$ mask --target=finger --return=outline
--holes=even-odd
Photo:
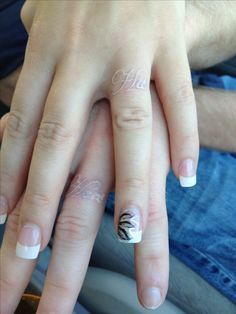
[[[148,204],[149,184],[149,172],[152,131],[152,115],[150,93],[149,89],[150,73],[148,66],[144,65],[141,67],[135,66],[130,70],[123,68],[115,72],[112,79],[113,88],[111,100],[115,157],[116,179],[116,195],[115,218],[115,224],[118,231],[118,237],[120,241],[128,243],[136,243],[141,241],[142,232],[145,228]]]
[[[0,175],[1,197],[6,205],[5,214],[14,208],[20,196],[24,190],[34,142],[37,135],[38,127],[40,122],[47,93],[50,86],[54,70],[54,64],[48,60],[47,53],[47,48],[43,47],[44,59],[40,58],[42,51],[42,44],[38,38],[38,42],[30,40],[28,46],[26,53],[25,60],[15,91],[12,102],[11,109],[4,134],[2,144],[0,164],[1,164]],[[37,47],[38,54],[34,52]]]
[[[7,204],[5,200],[1,195],[0,198],[0,225],[4,224],[7,218]],[[7,112],[0,120],[0,142],[2,142],[2,139],[6,125],[9,114]]]
[[[32,0],[28,1],[25,1],[24,5],[22,6],[21,13],[20,12],[22,22],[27,32],[29,33],[32,25],[35,14],[36,9],[37,1],[33,1]]]
[[[9,314],[15,313],[15,310],[30,279],[33,270],[36,262],[36,260],[31,261],[27,260],[27,261],[20,259],[15,255],[15,246],[17,239],[17,232],[19,221],[19,212],[21,201],[20,199],[15,209],[10,214],[7,221],[3,240],[0,252],[0,286],[1,296],[0,309],[0,313]]]
[[[168,136],[160,104],[155,95],[153,95],[153,134],[152,157],[150,177],[150,192],[149,207],[147,227],[143,235],[143,241],[135,246],[135,259],[137,279],[137,289],[140,302],[148,309],[155,309],[163,303],[167,292],[168,285],[169,263],[168,236],[167,215],[165,201],[165,188],[166,178],[169,167],[168,140]]]
[[[86,271],[95,238],[99,227],[105,204],[105,201],[113,180],[113,149],[111,145],[111,134],[106,130],[111,130],[109,111],[107,106],[106,111],[98,107],[98,114],[87,144],[87,152],[83,157],[82,161],[67,193],[63,208],[57,221],[53,249],[52,257],[48,271],[44,290],[37,313],[49,313],[53,312],[58,314],[71,313],[81,288]]]
[[[44,113],[35,145],[30,168],[26,190],[21,209],[21,232],[20,230],[16,251],[18,256],[24,258],[35,258],[39,252],[39,248],[44,249],[48,242],[50,237],[60,198],[64,188],[74,154],[79,141],[84,130],[90,109],[89,106],[92,92],[95,88],[90,80],[84,76],[80,81],[77,76],[77,72],[73,71],[72,64],[65,61],[58,68],[46,102]],[[20,239],[25,227],[28,223],[36,229],[40,231],[39,240],[37,244],[32,244],[30,238],[28,245],[30,246],[34,245],[34,251],[32,255],[28,255],[27,251],[21,246]],[[81,67],[83,73],[84,69]],[[76,87],[79,86],[80,90]]]
[[[170,137],[171,157],[173,170],[175,174],[180,180],[180,184],[184,187],[190,187],[196,185],[196,172],[198,160],[199,148],[197,117],[196,106],[191,80],[190,70],[186,53],[185,43],[179,39],[182,36],[178,36],[178,42],[171,43],[174,45],[175,49],[167,47],[165,55],[159,61],[157,58],[156,73],[156,77],[155,79],[159,95],[163,104],[165,114],[168,126]]]
[[[0,313],[9,314],[14,312],[29,281],[31,277],[34,267],[36,263],[36,260],[25,260],[17,257],[15,253],[15,246],[17,241],[17,237],[19,226],[20,208],[22,204],[23,197],[21,197],[21,200],[17,203],[17,207],[11,212],[8,218],[4,235],[4,237],[1,249],[1,266],[0,287],[1,295],[5,301],[4,303],[0,303]],[[80,161],[81,157],[76,156],[73,167],[76,168]],[[30,235],[29,232],[31,230],[29,225],[26,231],[26,235]],[[91,117],[94,118],[96,110],[93,110]],[[80,149],[85,150],[80,144]],[[26,237],[23,241],[29,241]],[[86,138],[89,136],[86,132]],[[78,152],[75,154],[78,155]]]
[[[6,125],[9,114],[8,112],[6,115],[5,113],[5,115],[1,117],[0,122],[0,141],[2,141],[3,135]]]

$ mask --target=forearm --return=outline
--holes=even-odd
[[[188,55],[191,68],[204,68],[220,62],[236,54],[236,1],[233,0],[229,1],[210,1],[188,0],[186,3],[186,41],[188,49]]]
[[[227,151],[236,152],[236,93],[230,92],[226,92],[222,90],[199,88],[194,90],[196,99],[198,115],[199,132],[200,140],[201,145],[208,147]]]

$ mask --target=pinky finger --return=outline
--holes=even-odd
[[[181,186],[186,187],[193,187],[196,183],[196,173],[198,160],[199,148],[198,128],[196,106],[191,80],[190,70],[186,53],[185,44],[180,42],[176,46],[177,50],[170,49],[158,64],[156,71],[156,77],[155,79],[159,95],[161,99],[167,122],[170,137],[171,159],[173,170],[177,178],[179,178]]]
[[[5,202],[3,198],[1,196],[0,199],[0,225],[4,224],[5,222],[7,217],[6,210],[7,205],[5,205]],[[2,141],[3,136],[7,121],[8,117],[9,114],[7,112],[0,120],[0,144]]]

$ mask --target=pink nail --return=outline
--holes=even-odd
[[[16,248],[16,255],[21,258],[26,259],[34,259],[38,257],[39,252],[40,248],[41,234],[40,229],[37,225],[30,223],[24,225],[23,226],[19,234],[18,240]]]
[[[8,208],[8,202],[6,198],[7,197],[5,197],[1,195],[0,196],[0,224],[4,224],[6,220],[7,216]]]
[[[193,160],[191,159],[185,159],[181,164],[179,168],[179,177],[180,183],[182,187],[191,187],[195,185],[196,183],[196,173],[195,164]]]

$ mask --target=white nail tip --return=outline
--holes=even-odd
[[[39,244],[35,246],[27,246],[23,245],[18,242],[16,246],[16,256],[23,259],[36,259],[38,256],[40,249],[40,244]]]
[[[141,231],[133,232],[132,234],[132,238],[129,240],[125,240],[118,237],[119,242],[126,243],[137,243],[141,242],[142,238],[142,231],[140,230]]]
[[[2,214],[4,215],[0,215],[0,225],[4,224],[7,218],[7,214]]]
[[[197,181],[196,174],[195,176],[189,177],[185,177],[181,176],[179,177],[180,183],[181,186],[184,187],[192,187],[196,185]]]

